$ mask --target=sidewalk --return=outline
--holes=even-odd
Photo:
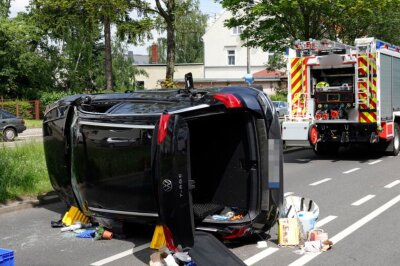
[[[34,138],[38,137],[42,137],[42,128],[28,128],[23,132],[18,135],[18,139]]]

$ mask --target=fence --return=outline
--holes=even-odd
[[[33,119],[38,120],[42,118],[42,115],[40,101],[38,100],[23,101],[19,100],[4,99],[1,95],[0,98],[0,108],[8,111],[17,115],[17,116],[21,116],[27,119]]]

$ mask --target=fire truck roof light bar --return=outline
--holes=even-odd
[[[295,42],[295,49],[299,51],[302,51],[304,55],[307,54],[311,54],[311,52],[318,55],[325,55],[330,53],[339,54],[344,54],[349,53],[350,49],[355,49],[355,47],[338,42],[327,40],[315,40],[311,39],[308,41],[301,41],[299,40]]]

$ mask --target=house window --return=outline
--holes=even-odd
[[[228,60],[228,65],[235,65],[235,50],[227,50]]]
[[[242,28],[239,26],[232,28],[232,34],[235,35],[240,35],[242,32]]]

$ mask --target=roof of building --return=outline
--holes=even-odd
[[[133,54],[133,58],[135,66],[136,65],[140,65],[149,64],[149,55],[135,54]]]
[[[271,79],[275,78],[279,79],[280,78],[284,78],[285,76],[285,72],[274,70],[276,71],[271,71],[264,69],[266,70],[262,70],[252,74],[255,79]]]

